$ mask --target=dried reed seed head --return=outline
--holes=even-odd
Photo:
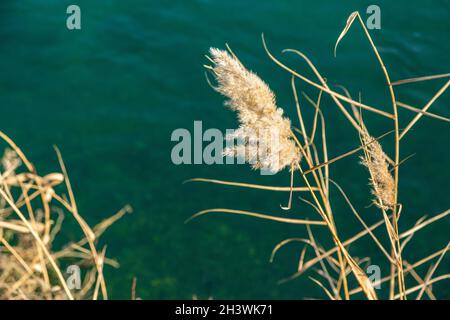
[[[367,167],[370,173],[370,183],[372,187],[372,194],[376,197],[374,200],[374,204],[385,210],[394,208],[396,204],[395,201],[395,181],[389,170],[389,164],[387,160],[387,156],[382,149],[382,147],[379,142],[369,135],[367,129],[363,128],[361,135],[362,141],[365,146],[365,156],[361,158],[363,165]]]
[[[21,159],[19,157],[15,151],[9,148],[6,148],[4,152],[3,156],[1,159],[1,164],[4,170],[4,172],[12,172],[16,170],[22,163]]]
[[[292,138],[291,124],[289,119],[283,116],[283,110],[276,106],[275,96],[266,83],[255,74],[247,69],[235,58],[226,51],[214,48],[210,48],[210,55],[214,63],[213,72],[218,83],[216,90],[229,99],[225,104],[236,111],[240,125],[233,135],[227,135],[228,140],[234,139],[238,140],[238,145],[226,148],[223,155],[241,157],[255,169],[267,169],[274,173],[300,162],[300,152]]]

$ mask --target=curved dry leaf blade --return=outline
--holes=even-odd
[[[343,30],[339,36],[336,42],[334,49],[334,55],[336,58],[336,53],[337,47],[340,42],[346,34],[351,26],[355,18],[357,17],[358,13],[359,12],[355,11],[348,17],[345,28]]]
[[[424,285],[420,291],[416,299],[416,300],[420,300],[422,296],[427,288],[429,282],[432,278],[433,275],[436,270],[444,257],[450,246],[450,242],[449,242],[437,261],[431,268],[428,273],[424,282]]]
[[[297,242],[301,242],[306,244],[307,245],[311,245],[309,240],[308,239],[300,238],[289,238],[287,239],[286,239],[277,244],[272,251],[272,252],[269,260],[271,264],[274,260],[276,254],[281,248],[289,243],[297,241]]]
[[[196,182],[203,182],[230,186],[234,186],[254,189],[258,189],[272,191],[289,192],[291,191],[291,187],[287,187],[271,186],[255,184],[235,182],[233,181],[227,181],[214,179],[200,178],[195,178],[184,181],[183,183]],[[292,191],[297,192],[308,192],[311,190],[307,187],[293,187],[292,186]],[[318,191],[318,187],[312,187],[312,191]]]
[[[418,82],[431,80],[443,78],[448,77],[450,77],[450,73],[445,73],[447,74],[440,74],[428,76],[418,77],[400,80],[396,81],[391,83],[392,86],[398,85]]]
[[[431,113],[409,105],[401,102],[400,101],[396,101],[397,105],[398,106],[414,112],[422,114],[429,117],[434,118],[448,122],[450,122],[450,118],[449,118]]]
[[[450,214],[450,209],[448,209],[443,212],[435,216],[431,217],[431,218],[413,226],[413,227],[399,235],[399,239],[402,239],[409,236],[410,235],[435,222],[440,219],[444,218]]]
[[[429,286],[428,287],[435,283],[448,279],[450,279],[450,274],[445,274],[434,278],[428,282],[428,284],[421,284],[414,287],[410,288],[406,290],[405,295],[408,295],[422,289],[425,285]],[[400,298],[400,294],[398,294],[394,296],[395,301],[396,300]]]
[[[315,225],[323,225],[327,224],[323,221],[304,220],[300,219],[292,219],[279,217],[263,214],[252,212],[247,211],[230,209],[220,208],[216,208],[212,209],[209,209],[201,211],[193,215],[184,222],[187,223],[193,219],[205,214],[210,213],[228,213],[240,215],[250,216],[262,219],[269,220],[286,223],[293,224],[299,224],[308,225],[306,224]]]
[[[352,212],[363,226],[364,228],[380,249],[390,262],[395,263],[395,261],[393,261],[388,253],[381,243],[375,235],[370,229],[361,217],[354,207],[347,195],[339,184],[334,181],[334,180],[330,179],[330,180],[340,192],[350,208]]]
[[[416,115],[406,127],[400,135],[399,139],[401,140],[405,135],[415,124],[422,116],[424,111],[425,113],[431,106],[446,90],[450,85],[450,80],[446,82],[446,83],[421,110],[423,112],[416,114]]]

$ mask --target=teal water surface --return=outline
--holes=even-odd
[[[292,212],[281,212],[279,205],[287,202],[287,195],[182,182],[194,176],[275,185],[288,185],[288,172],[262,177],[245,166],[173,165],[170,156],[172,131],[179,127],[193,130],[193,120],[202,120],[204,128],[236,128],[235,115],[222,106],[223,99],[206,84],[202,65],[208,62],[204,57],[210,46],[222,47],[228,43],[244,64],[264,78],[276,93],[279,104],[295,122],[295,108],[290,87],[290,76],[271,61],[263,50],[260,36],[263,31],[272,51],[298,71],[311,74],[306,65],[293,55],[281,55],[282,48],[296,48],[307,54],[331,84],[344,84],[355,97],[360,91],[364,102],[390,111],[388,94],[382,72],[361,29],[355,25],[340,45],[337,57],[333,58],[333,46],[350,13],[358,9],[365,18],[368,1],[167,1],[5,0],[0,2],[0,104],[2,108],[0,128],[16,141],[43,173],[59,169],[52,145],[60,147],[69,170],[81,213],[90,224],[95,224],[129,202],[135,211],[110,228],[101,241],[108,244],[108,255],[118,259],[121,265],[117,270],[109,268],[106,273],[112,299],[129,298],[132,278],[137,277],[137,294],[144,299],[207,298],[264,298],[285,299],[324,298],[323,293],[305,277],[279,286],[277,281],[295,272],[302,246],[295,243],[282,249],[273,263],[269,263],[270,252],[276,244],[286,238],[307,236],[304,227],[260,221],[249,218],[215,214],[184,224],[184,220],[197,211],[215,206],[298,217],[317,218],[310,208],[295,197]],[[430,1],[378,1],[381,11],[381,30],[370,31],[394,80],[425,75],[450,72],[450,0]],[[449,207],[450,128],[447,123],[423,118],[405,138],[401,158],[416,154],[402,165],[400,200],[404,206],[401,221],[403,228],[411,227],[420,216],[438,214]],[[368,223],[379,221],[381,214],[370,205],[366,173],[355,156],[333,166],[331,176],[343,186]],[[328,126],[330,154],[337,155],[358,145],[358,137],[328,96],[322,103]],[[420,233],[404,250],[408,261],[413,262],[447,245],[450,220],[446,219],[437,225]],[[446,81],[442,79],[420,84],[407,85],[398,89],[398,100],[422,107]],[[336,221],[343,238],[351,237],[359,226],[345,203],[333,190]],[[82,30],[70,31],[66,28],[66,9],[69,4],[79,4],[82,14]],[[351,247],[351,253],[374,256],[374,263],[385,261],[370,240]],[[367,114],[367,120],[374,135],[392,130],[390,122]],[[449,117],[450,94],[445,93],[432,108],[433,112]],[[439,298],[450,298],[449,282],[436,285],[435,292]],[[449,260],[444,261],[436,273],[450,272]],[[403,127],[414,114],[401,111]],[[331,245],[326,233],[317,234],[326,246]],[[317,92],[299,82],[300,88],[315,96]],[[65,237],[72,239],[77,232],[68,228]]]

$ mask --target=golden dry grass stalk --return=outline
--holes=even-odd
[[[265,168],[275,173],[286,167],[291,167],[300,161],[300,153],[291,137],[291,125],[290,120],[283,116],[283,110],[276,105],[275,96],[266,83],[259,78],[256,74],[246,69],[235,56],[223,50],[211,48],[210,53],[213,66],[209,67],[212,71],[218,83],[216,90],[229,99],[226,103],[231,109],[237,111],[240,127],[226,138],[239,143],[225,149],[224,154],[228,156],[240,157],[252,164],[254,169]]]

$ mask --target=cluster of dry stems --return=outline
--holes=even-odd
[[[302,192],[310,195],[310,200],[306,200],[319,216],[318,220],[297,219],[226,208],[209,209],[196,213],[193,218],[211,212],[222,212],[243,215],[285,223],[306,225],[309,238],[292,238],[284,240],[273,249],[271,261],[279,249],[292,242],[304,243],[297,272],[281,282],[292,280],[314,267],[321,280],[309,277],[321,287],[329,299],[349,299],[361,292],[369,299],[379,299],[375,287],[389,283],[388,299],[406,299],[415,293],[415,298],[420,299],[426,294],[431,300],[436,298],[432,290],[432,284],[450,278],[448,274],[433,276],[450,245],[414,263],[408,263],[402,255],[403,249],[417,231],[448,216],[450,209],[429,219],[422,218],[410,229],[400,232],[398,227],[402,206],[398,200],[399,169],[402,162],[400,158],[400,142],[423,115],[448,122],[450,119],[428,112],[429,108],[450,84],[449,80],[422,109],[400,102],[396,99],[394,87],[410,83],[450,77],[450,73],[403,80],[392,82],[378,51],[358,12],[354,12],[349,17],[346,25],[336,43],[336,47],[346,34],[355,20],[359,21],[385,76],[391,99],[391,112],[355,101],[345,89],[343,94],[333,91],[311,61],[302,52],[290,49],[283,51],[294,53],[306,63],[316,76],[317,80],[311,80],[284,64],[270,53],[263,38],[264,47],[269,57],[279,66],[292,75],[292,86],[300,125],[298,129],[291,126],[289,119],[283,117],[283,111],[275,105],[275,96],[266,84],[255,74],[247,70],[231,50],[211,49],[209,59],[213,64],[205,67],[217,81],[216,90],[228,98],[227,105],[237,113],[240,126],[237,132],[243,136],[243,143],[227,155],[244,156],[247,161],[248,143],[258,136],[245,136],[249,132],[256,132],[262,128],[281,132],[278,150],[283,154],[278,158],[262,158],[260,162],[277,172],[286,167],[291,167],[291,185],[287,187],[278,187],[200,178],[191,180],[239,187],[286,192],[290,194],[288,206],[282,209],[290,210],[293,192]],[[367,168],[374,203],[380,211],[382,219],[373,225],[367,225],[342,188],[330,178],[330,170],[333,163],[359,152],[362,164]],[[359,136],[361,142],[360,146],[341,155],[329,159],[326,136],[326,126],[321,107],[322,94],[328,94]],[[369,235],[385,257],[390,269],[389,274],[375,282],[371,282],[361,266],[371,257],[360,258],[352,256],[348,250],[348,246]],[[331,183],[340,192],[363,229],[347,240],[340,238],[330,200],[330,187]],[[314,109],[311,131],[307,131],[295,84],[296,78],[318,90],[318,98],[314,100],[302,93]],[[393,125],[379,138],[372,137],[363,121],[362,112],[370,112],[389,119]],[[319,244],[313,234],[311,226],[327,227],[335,246],[327,250]],[[395,151],[392,159],[383,150],[380,139],[390,134],[394,136]],[[401,131],[399,124],[398,108],[412,111],[416,114]],[[387,246],[375,235],[374,230],[384,226],[389,241]],[[425,276],[420,276],[416,268],[434,260]],[[300,174],[303,187],[293,187],[293,174]],[[313,251],[314,257],[307,261],[308,247]],[[417,284],[407,287],[405,280],[410,278]],[[265,140],[256,142],[264,144]]]
[[[128,205],[114,215],[92,228],[86,222],[79,214],[63,160],[58,149],[56,151],[62,171],[41,176],[16,144],[1,131],[0,136],[9,145],[1,159],[0,170],[0,299],[54,300],[59,299],[107,299],[108,295],[103,272],[104,264],[119,267],[116,261],[105,256],[106,246],[99,250],[97,248],[98,239],[109,226],[131,210]],[[61,246],[53,244],[59,233],[65,216],[73,217],[82,231],[82,238]],[[70,277],[78,275],[65,272],[68,266],[78,266],[80,271],[80,287],[70,285],[78,283],[75,278],[71,282]],[[64,189],[65,184],[68,196],[56,190]]]

